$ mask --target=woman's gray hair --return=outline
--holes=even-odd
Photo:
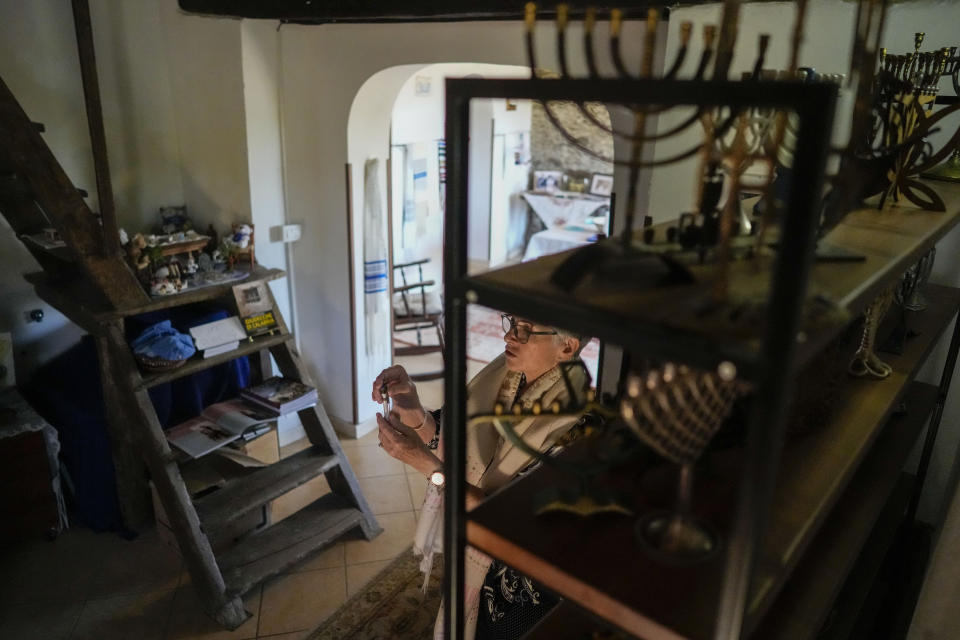
[[[574,358],[578,357],[586,345],[591,340],[591,336],[585,335],[555,327],[554,328],[557,332],[555,338],[558,343],[562,343],[564,339],[573,338],[579,340],[579,345],[574,355]]]

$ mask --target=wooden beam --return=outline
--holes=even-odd
[[[102,256],[118,255],[120,251],[119,232],[112,190],[105,136],[90,13],[87,0],[72,0],[72,4],[89,132],[93,151],[94,165],[102,226]]]
[[[36,219],[56,228],[72,253],[74,259],[94,285],[113,306],[121,308],[150,300],[119,253],[106,257],[102,255],[101,229],[97,220],[45,142],[5,83],[0,77],[0,167],[14,172],[36,204]]]
[[[137,531],[150,522],[153,514],[145,465],[139,454],[132,429],[127,416],[122,412],[123,400],[120,390],[114,381],[120,372],[110,350],[108,339],[104,333],[95,337],[100,368],[101,387],[107,419],[107,425],[115,471],[117,494],[123,522],[126,528],[132,531]],[[115,329],[120,330],[119,321]]]
[[[182,479],[179,468],[173,457],[149,396],[145,390],[135,391],[139,378],[135,361],[118,325],[110,325],[106,338],[111,361],[117,366],[113,382],[118,387],[116,412],[123,417],[145,461],[174,533],[182,556],[191,575],[193,584],[207,613],[228,629],[235,629],[249,617],[239,597],[226,593],[226,586],[207,538],[201,528],[198,516]]]
[[[416,0],[400,3],[389,0],[374,0],[350,3],[339,0],[314,0],[308,3],[301,0],[278,0],[268,3],[261,0],[179,0],[179,7],[186,12],[217,16],[269,19],[303,23],[412,22],[438,21],[517,20],[524,18],[524,3],[514,0],[476,0],[469,2],[439,2],[428,0]],[[594,4],[603,16],[612,8],[622,8],[629,15],[641,16],[641,10],[653,7],[664,7],[666,2],[647,0],[628,0],[624,2]],[[590,3],[576,0],[568,3],[572,17],[579,17]],[[545,17],[553,17],[557,13],[554,5],[542,7],[538,13]],[[686,1],[678,4],[702,4],[706,3]]]

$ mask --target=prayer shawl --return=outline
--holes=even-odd
[[[528,412],[537,400],[546,407],[556,400],[564,407],[569,401],[569,393],[558,365],[529,384],[520,397],[516,397],[521,375],[506,368],[505,356],[501,355],[477,374],[467,386],[467,417],[492,413],[495,403],[500,402],[508,409],[514,404],[514,398]],[[489,494],[505,485],[532,462],[531,458],[501,437],[492,423],[475,424],[467,431],[466,452],[466,481]],[[442,552],[443,528],[443,493],[430,483],[423,504],[414,541],[414,553],[423,556],[421,567],[425,574],[424,588],[432,566],[433,553]],[[474,640],[481,589],[492,558],[468,546],[465,555],[465,639]],[[514,425],[516,433],[531,447],[545,453],[577,420],[573,417],[539,416],[526,419]],[[583,367],[570,367],[567,373],[573,389],[578,393],[584,393],[588,383]],[[434,629],[434,639],[443,639],[443,607],[442,603]]]
[[[364,248],[364,281],[365,351],[367,356],[386,358],[387,347],[389,305],[387,298],[388,280],[387,276],[386,223],[382,211],[378,172],[378,158],[367,159],[364,168],[364,211],[363,226]]]

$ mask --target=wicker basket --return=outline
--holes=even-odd
[[[186,363],[188,359],[173,360],[169,360],[157,357],[151,357],[135,354],[135,358],[140,367],[146,371],[155,372],[161,372],[171,370],[179,367]]]

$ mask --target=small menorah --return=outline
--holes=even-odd
[[[693,515],[691,510],[694,464],[728,417],[737,398],[749,390],[749,385],[737,378],[736,366],[725,361],[714,371],[705,371],[671,363],[651,368],[628,379],[626,393],[621,403],[621,416],[638,438],[668,460],[680,466],[680,481],[678,485],[677,505],[674,511],[647,514],[638,521],[637,532],[641,543],[656,553],[675,561],[697,561],[709,556],[718,548],[719,538],[711,526]]]

